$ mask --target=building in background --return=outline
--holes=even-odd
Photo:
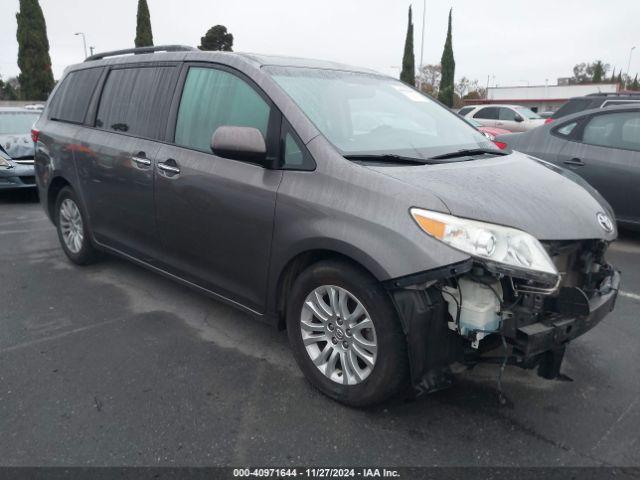
[[[569,99],[594,93],[616,93],[620,90],[618,83],[567,85],[559,80],[558,85],[499,87],[489,87],[487,93],[487,99],[464,100],[465,105],[492,104],[515,104],[525,106],[536,112],[555,111]]]

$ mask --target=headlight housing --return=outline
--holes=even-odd
[[[7,160],[1,156],[0,157],[0,167],[8,168],[12,168],[13,165]]]
[[[410,213],[420,228],[428,234],[452,247],[462,251],[485,263],[489,269],[498,272],[543,281],[547,283],[554,283],[558,277],[558,271],[544,248],[536,238],[525,232],[513,228],[465,219],[437,212],[433,212],[417,208],[411,208]]]

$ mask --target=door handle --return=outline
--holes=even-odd
[[[138,165],[149,166],[151,165],[151,161],[141,156],[132,156],[131,159],[133,161]]]
[[[170,159],[165,162],[158,163],[158,168],[163,171],[168,173],[175,174],[179,174],[180,170],[177,165],[175,161],[176,160]]]
[[[563,163],[567,165],[574,166],[585,166],[585,164],[581,159],[577,158],[573,158],[569,160],[564,160]]]

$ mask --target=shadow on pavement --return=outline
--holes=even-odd
[[[38,193],[37,189],[33,188],[24,188],[26,189],[21,189],[4,191],[0,191],[0,204],[32,203],[37,203],[39,200]]]

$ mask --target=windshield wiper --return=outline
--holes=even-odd
[[[344,155],[344,158],[355,161],[368,161],[388,163],[395,163],[413,165],[424,165],[432,163],[427,160],[419,158],[401,156],[394,154],[356,154],[352,155]]]
[[[464,149],[453,152],[442,154],[431,157],[429,158],[433,160],[444,159],[448,159],[462,157],[481,155],[488,154],[501,156],[508,155],[508,153],[497,149],[483,148],[479,148],[477,149]]]

